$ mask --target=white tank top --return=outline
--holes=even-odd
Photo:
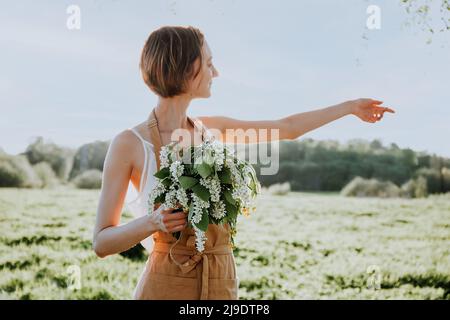
[[[153,174],[155,173],[157,169],[153,144],[143,139],[141,135],[133,128],[128,128],[141,140],[144,151],[144,155],[145,157],[143,170],[140,182],[139,189],[138,191],[130,181],[128,188],[127,195],[125,199],[125,208],[129,211],[136,217],[145,216],[148,212],[149,207],[148,204],[148,199],[150,191],[156,183],[156,179]],[[152,251],[153,243],[153,239],[151,236],[140,242],[150,253]]]

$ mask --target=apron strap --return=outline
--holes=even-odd
[[[160,170],[160,152],[162,145],[159,129],[156,117],[155,108],[154,108],[149,116],[148,122],[148,126],[150,130],[150,139],[152,144],[153,144],[155,155],[157,166],[157,171]],[[196,120],[194,120],[187,116],[188,121],[191,123],[194,128],[194,135],[197,131],[201,131],[202,135],[202,142],[205,142],[206,132],[205,127],[200,123]]]
[[[154,108],[150,114],[148,121],[148,125],[150,130],[150,138],[151,142],[153,145],[156,161],[157,167],[157,171],[161,170],[160,169],[160,160],[161,140],[159,130],[155,113],[155,109]]]

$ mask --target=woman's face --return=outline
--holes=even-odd
[[[211,91],[210,93],[213,78],[218,76],[219,74],[217,70],[214,66],[212,60],[212,55],[210,49],[205,39],[202,49],[203,64],[200,69],[200,71],[196,78],[193,79],[190,93],[193,98],[207,98],[211,96]],[[197,70],[201,59],[197,59],[194,66],[194,70]]]

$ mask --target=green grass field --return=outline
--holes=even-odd
[[[258,204],[258,210],[249,217],[239,216],[235,255],[240,281],[239,295],[241,299],[450,299],[450,195],[432,196],[426,199],[401,199],[345,198],[333,193],[291,193],[285,196],[261,195]],[[40,190],[8,189],[0,189],[0,299],[130,299],[147,257],[136,250],[125,256],[119,254],[101,259],[90,249],[99,191],[66,189]],[[69,280],[73,269],[80,272],[81,288],[74,290]],[[130,213],[124,211],[122,223],[131,219]]]

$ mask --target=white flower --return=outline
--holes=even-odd
[[[203,209],[204,208],[209,208],[210,205],[208,201],[205,201],[203,200],[193,193],[192,196],[192,200],[194,201],[194,205],[196,205]]]
[[[174,161],[170,166],[170,172],[172,177],[174,181],[178,182],[179,177],[183,174],[184,170],[184,166],[181,162],[181,161],[176,160],[178,161]]]
[[[200,180],[200,184],[207,188],[210,193],[212,202],[218,202],[220,199],[220,194],[221,190],[220,183],[216,178],[212,177],[205,178],[207,179],[201,178]]]
[[[176,208],[177,206],[178,199],[177,198],[177,191],[174,186],[175,185],[171,185],[169,190],[166,194],[165,200],[164,203],[164,209],[166,210],[172,208]]]
[[[189,200],[188,196],[186,192],[183,188],[179,188],[177,191],[177,198],[179,202],[185,211],[188,210],[189,206]]]
[[[196,247],[197,251],[201,252],[204,251],[204,245],[206,241],[206,239],[205,232],[204,232],[196,227],[194,225],[194,229],[196,237]]]
[[[169,163],[170,149],[168,146],[162,146],[160,152],[160,169],[164,168],[169,166],[170,162]]]
[[[224,145],[221,143],[217,141],[213,141],[212,145],[214,152],[214,162],[215,170],[217,171],[221,171],[224,163],[225,158],[224,149]]]
[[[223,218],[226,214],[225,205],[222,200],[213,204],[212,216],[217,219],[219,219]]]
[[[203,212],[202,210],[195,210],[195,208],[192,214],[192,221],[190,222],[197,224],[201,221],[202,216]]]
[[[243,207],[247,207],[251,201],[251,197],[250,190],[245,184],[244,186],[240,185],[239,187],[233,189],[232,196],[234,199],[239,201]]]
[[[241,173],[239,170],[237,165],[235,164],[234,159],[226,159],[226,163],[228,168],[230,169],[232,181],[233,181],[233,184],[242,185],[243,183],[243,181]]]
[[[203,209],[209,208],[209,202],[205,201],[204,201],[194,194],[192,194],[193,207],[192,218],[191,222],[197,224],[201,221],[203,213]]]
[[[153,212],[153,208],[155,201],[155,199],[166,191],[166,189],[164,185],[158,180],[155,186],[150,193],[148,201],[150,211]]]

